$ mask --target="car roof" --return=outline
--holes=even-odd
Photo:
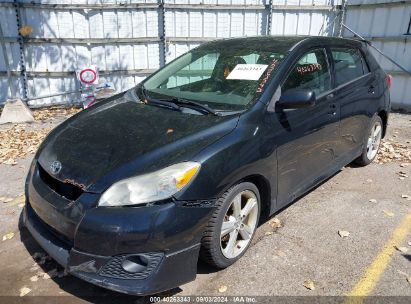
[[[361,40],[349,38],[343,38],[320,36],[258,36],[234,38],[229,38],[211,41],[203,45],[203,46],[211,48],[245,48],[267,50],[271,50],[273,49],[285,51],[291,50],[299,44],[321,43],[328,44],[340,44],[344,43],[348,44],[359,43]]]

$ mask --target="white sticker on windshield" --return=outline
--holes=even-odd
[[[268,66],[269,65],[259,64],[237,64],[235,67],[227,77],[226,79],[239,80],[258,80],[264,72]]]

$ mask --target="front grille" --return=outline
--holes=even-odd
[[[81,188],[71,184],[62,182],[56,179],[50,175],[39,165],[38,164],[39,175],[43,182],[50,188],[58,194],[69,200],[75,201],[83,192]]]
[[[132,273],[128,272],[123,269],[122,264],[123,260],[127,258],[127,255],[122,255],[116,256],[109,260],[109,262],[101,269],[99,274],[102,276],[109,277],[117,279],[144,279],[149,276],[152,271],[157,267],[161,260],[163,255],[162,253],[147,253],[143,254],[140,254],[145,256],[148,261],[148,265],[144,270],[140,272]]]

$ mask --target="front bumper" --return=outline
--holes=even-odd
[[[62,239],[46,224],[39,218],[28,202],[23,210],[23,220],[27,228],[43,249],[72,275],[94,284],[111,290],[134,295],[146,295],[153,294],[176,287],[184,283],[194,280],[196,276],[198,256],[200,247],[199,242],[201,235],[192,239],[197,240],[184,248],[180,248],[184,240],[174,246],[162,239],[150,240],[149,244],[155,242],[156,246],[147,244],[147,248],[159,248],[163,245],[162,249],[155,252],[135,251],[131,245],[127,251],[122,251],[112,255],[93,254],[73,247]],[[130,274],[121,267],[122,260],[136,254],[144,254],[149,261],[147,267],[142,273]],[[136,244],[135,248],[141,249],[143,244]],[[94,238],[91,233],[90,239]],[[116,240],[112,240],[115,245]],[[124,250],[124,245],[120,248]],[[210,210],[212,208],[204,208]]]

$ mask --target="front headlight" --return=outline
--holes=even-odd
[[[182,189],[193,179],[200,169],[200,164],[195,162],[185,162],[173,165],[155,172],[122,180],[113,184],[109,189],[104,192],[99,201],[99,206],[116,206],[137,205],[169,198]]]

